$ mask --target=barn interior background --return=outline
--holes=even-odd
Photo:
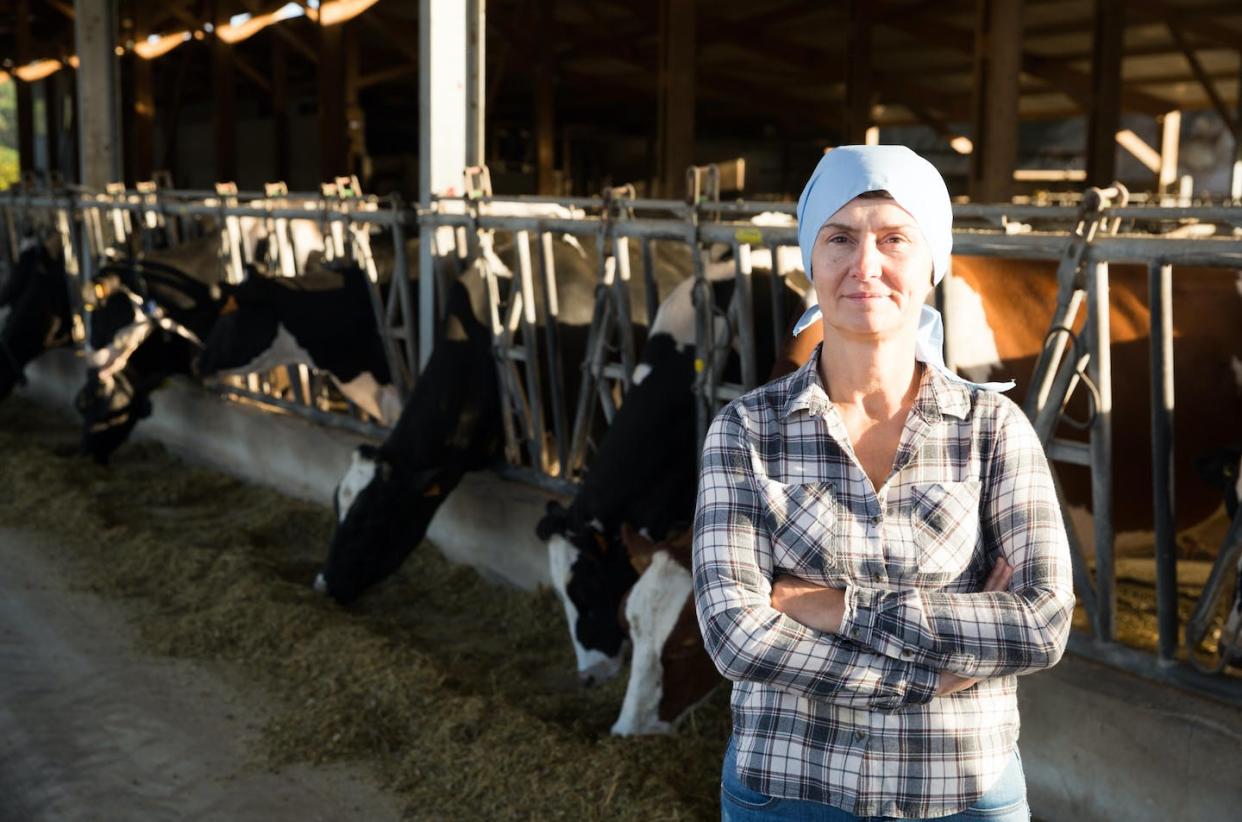
[[[1220,196],[1231,193],[1242,15],[1228,0],[1028,0],[1024,3],[928,2],[743,2],[492,0],[486,7],[484,154],[498,193],[596,194],[607,184],[635,183],[640,194],[681,196],[686,166],[745,156],[748,196],[789,198],[823,147],[874,138],[908,145],[935,159],[955,193],[994,202],[1037,189],[1072,188],[1120,180],[1136,191],[1174,188],[1188,175],[1192,193]],[[103,59],[118,73],[116,113],[123,142],[118,170],[130,184],[164,171],[178,189],[202,189],[228,179],[251,191],[276,178],[303,192],[343,172],[357,173],[369,193],[417,193],[419,122],[419,1],[333,0],[318,23],[315,3],[117,1],[107,35],[117,50]],[[22,170],[78,181],[75,5],[65,0],[5,0],[0,32],[7,99],[5,145],[19,148]]]
[[[1237,710],[1242,698],[1236,669],[1192,659],[1195,649],[1211,657],[1226,624],[1239,537],[1224,514],[1194,538],[1174,535],[1169,452],[1174,332],[1162,328],[1177,266],[1201,265],[1230,278],[1242,259],[1242,7],[1234,0],[767,0],[490,0],[76,0],[0,0],[0,176],[7,255],[16,260],[22,233],[36,226],[63,257],[81,318],[102,292],[80,289],[110,264],[185,239],[207,240],[226,282],[239,284],[256,254],[243,220],[281,238],[264,252],[273,270],[305,275],[294,226],[312,228],[325,256],[356,261],[365,270],[387,365],[400,396],[416,383],[436,344],[445,287],[434,260],[451,259],[462,273],[494,250],[515,275],[509,293],[489,279],[493,334],[508,425],[500,474],[548,491],[572,492],[585,467],[591,414],[612,415],[629,387],[628,311],[654,315],[658,264],[699,282],[712,245],[729,246],[738,285],[750,282],[752,249],[782,274],[779,249],[795,243],[790,202],[822,151],[839,144],[906,144],[937,164],[957,201],[960,253],[1056,261],[1081,275],[1074,293],[1087,317],[1063,317],[1090,349],[1090,363],[1071,373],[1109,400],[1107,361],[1096,338],[1108,336],[1108,292],[1094,276],[1101,261],[1139,263],[1152,345],[1150,406],[1125,411],[1151,417],[1155,494],[1117,503],[1155,509],[1155,533],[1113,555],[1113,525],[1099,517],[1085,525],[1076,653]],[[595,362],[559,362],[526,310],[537,298],[528,281],[566,270],[552,243],[577,236],[602,284],[646,277],[647,293],[632,306],[610,288],[598,291],[592,330],[608,338]],[[304,368],[220,379],[213,387],[231,397],[381,440],[393,422]],[[719,403],[754,383],[755,307],[741,287],[728,308],[743,366],[735,385],[709,373],[694,383],[701,425]],[[1056,442],[1056,398],[1038,409],[1051,453],[1070,462],[1112,465],[1110,438]],[[489,536],[465,526],[431,536],[466,556]],[[178,423],[161,422],[161,436],[190,449],[207,428]],[[580,369],[594,381],[581,397],[565,396],[556,369]],[[698,329],[698,359],[711,362],[710,319]],[[542,553],[538,570],[501,570],[512,581],[547,574]],[[292,461],[282,477],[331,472]],[[949,359],[964,364],[971,354],[949,340]],[[745,221],[765,211],[779,215],[759,227]],[[1081,197],[1092,186],[1107,190],[1103,200]]]

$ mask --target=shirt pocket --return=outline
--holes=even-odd
[[[786,485],[768,481],[763,489],[768,502],[766,514],[772,544],[775,571],[787,572],[811,581],[827,579],[840,574],[842,561],[838,548],[839,517],[834,484],[829,482]]]
[[[979,540],[980,528],[979,506],[980,484],[976,479],[962,482],[940,482],[917,485],[912,488],[912,508],[913,528],[918,554],[918,572],[924,582],[944,584],[960,576],[969,566]]]

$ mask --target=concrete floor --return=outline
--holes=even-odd
[[[367,773],[354,768],[297,766],[272,772],[246,752],[266,712],[261,698],[234,685],[227,672],[188,662],[144,656],[133,649],[133,633],[118,607],[71,586],[58,565],[56,545],[37,532],[0,528],[0,689],[0,822],[72,822],[76,820],[218,820],[222,822],[275,822],[285,820],[400,819],[400,806],[396,798],[382,792]]]

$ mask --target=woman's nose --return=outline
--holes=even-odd
[[[856,246],[855,257],[849,274],[859,279],[867,279],[878,277],[881,272],[881,256],[874,240],[870,238],[863,238]]]

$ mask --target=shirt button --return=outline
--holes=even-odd
[[[857,740],[861,741],[865,739],[867,735],[863,730],[858,730],[855,735]]]
[[[910,659],[914,657],[914,651],[910,649],[905,649],[900,652],[903,659]]]
[[[883,519],[881,515],[878,515],[871,517],[870,522],[872,526],[878,527],[882,525]]]
[[[875,572],[872,576],[873,581],[880,582],[884,581],[884,574],[879,572]]]
[[[859,637],[861,632],[859,628],[855,627],[850,630],[850,635],[855,638]]]

